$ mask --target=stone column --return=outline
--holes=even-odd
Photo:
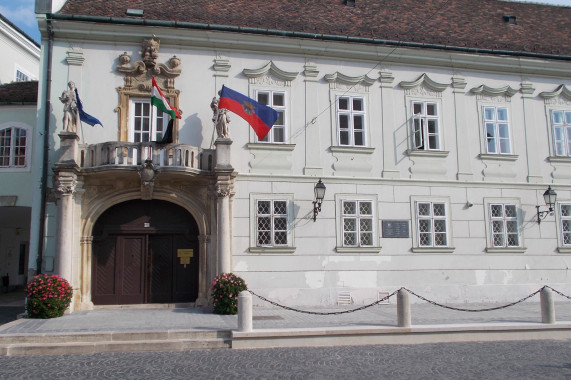
[[[73,238],[74,194],[78,185],[77,171],[78,145],[79,136],[74,132],[63,132],[58,135],[60,138],[60,156],[58,161],[54,166],[55,180],[54,185],[59,197],[58,203],[55,259],[54,272],[68,280],[73,285],[72,269],[73,257]]]
[[[218,258],[218,273],[228,273],[232,271],[231,254],[230,223],[229,201],[230,191],[228,186],[226,185],[217,184],[217,236]]]
[[[207,251],[208,235],[198,235],[199,247],[199,280],[198,297],[195,303],[197,307],[198,306],[206,306],[208,303],[208,293],[209,286],[208,282],[207,259]]]
[[[216,151],[216,166],[214,170],[216,175],[216,185],[215,185],[217,200],[217,245],[218,267],[218,273],[228,273],[232,271],[231,223],[230,201],[230,197],[232,193],[233,185],[234,170],[230,164],[230,151],[232,140],[228,138],[219,138],[215,141]]]
[[[93,310],[93,304],[91,300],[91,264],[93,236],[85,236],[81,238],[81,249],[82,255],[80,275],[81,303],[78,308],[80,310]]]
[[[54,272],[66,279],[71,283],[72,281],[72,265],[73,225],[73,194],[77,185],[77,179],[75,173],[63,172],[59,172],[56,181],[56,189],[60,196],[58,203],[58,209],[56,239],[56,248]]]

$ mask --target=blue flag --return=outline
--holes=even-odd
[[[86,123],[92,126],[94,126],[98,124],[102,126],[103,127],[102,123],[96,118],[95,117],[88,114],[83,110],[83,106],[80,100],[79,94],[78,93],[77,88],[75,88],[75,92],[76,96],[78,111],[80,118],[81,121]]]

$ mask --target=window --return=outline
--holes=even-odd
[[[486,153],[491,154],[512,154],[511,148],[509,130],[508,108],[503,107],[483,106],[483,117],[486,140]]]
[[[259,142],[280,143],[286,143],[286,135],[285,112],[286,108],[285,104],[285,92],[281,91],[257,91],[257,101],[272,108],[278,112],[278,118],[267,135],[262,140],[258,140]]]
[[[565,247],[571,247],[571,204],[560,204],[560,221],[561,241],[561,245]]]
[[[256,246],[261,247],[288,246],[288,209],[286,200],[258,200],[256,210]]]
[[[447,211],[447,207],[445,202],[416,202],[417,235],[418,247],[448,247]]]
[[[26,167],[27,130],[23,128],[15,127],[7,127],[9,128],[0,129],[0,168],[22,168]]]
[[[21,71],[20,70],[16,70],[16,82],[26,81],[30,81],[31,79],[30,77]]]
[[[554,150],[556,156],[571,156],[571,111],[554,110],[552,113],[553,137],[554,141]]]
[[[338,142],[340,146],[366,146],[365,129],[365,110],[364,100],[362,97],[348,96],[339,96],[337,99],[337,112],[338,134]]]
[[[373,203],[370,201],[365,201],[353,200],[349,201],[345,200],[342,203],[343,247],[371,247],[374,245],[373,220]]]
[[[414,149],[423,150],[441,150],[440,139],[440,131],[438,111],[438,106],[436,102],[416,101],[412,101],[413,114],[413,145]]]
[[[515,204],[489,204],[491,244],[493,248],[521,247],[520,231],[518,221],[517,208]]]
[[[144,100],[132,100],[130,110],[131,108],[131,127],[129,131],[129,141],[134,142],[147,142],[160,140],[166,130],[170,116],[159,111],[151,105],[150,101]],[[153,120],[151,120],[151,112],[153,115]]]

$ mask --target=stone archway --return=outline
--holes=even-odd
[[[131,200],[114,205],[101,214],[94,226],[93,231],[91,270],[91,292],[93,304],[97,305],[194,302],[198,298],[199,280],[199,230],[196,221],[188,211],[177,205],[163,200]]]

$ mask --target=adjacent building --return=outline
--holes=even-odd
[[[0,275],[2,279],[0,289],[6,291],[26,284],[28,272],[28,251],[30,240],[31,211],[34,189],[39,190],[39,182],[35,182],[32,173],[32,156],[36,140],[35,131],[37,106],[38,78],[40,59],[40,45],[0,14],[0,49],[5,57],[0,62]]]
[[[254,292],[287,305],[329,305],[345,299],[358,304],[369,303],[403,286],[441,302],[501,302],[520,298],[546,284],[569,294],[571,286],[571,8],[503,1],[372,0],[271,2],[252,0],[169,2],[98,0],[39,1],[36,11],[43,38],[38,128],[49,136],[47,158],[37,165],[47,169],[43,198],[35,192],[29,265],[31,270],[60,274],[70,280],[75,290],[73,310],[89,309],[97,305],[194,302],[207,305],[210,284],[216,273],[233,272],[243,277]],[[274,108],[280,116],[268,135],[260,140],[244,120],[230,113],[229,134],[220,126],[216,98],[223,85]],[[161,142],[170,118],[150,105],[153,77],[169,103],[182,115],[173,122],[172,143]],[[74,95],[102,125],[87,125],[68,107]],[[319,180],[326,188],[323,201],[315,199],[314,189]],[[549,189],[557,194],[556,202],[546,207],[543,195]],[[43,157],[42,144],[37,144],[37,157]]]

